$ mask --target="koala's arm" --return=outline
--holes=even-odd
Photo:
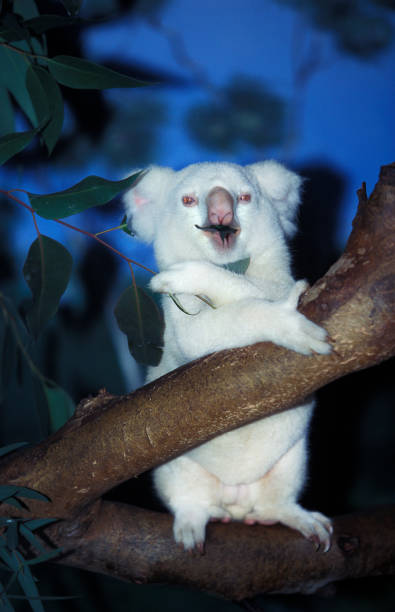
[[[305,281],[298,281],[293,287],[285,300],[274,302],[269,302],[261,298],[251,297],[225,304],[215,309],[204,307],[197,316],[189,316],[177,310],[174,305],[170,303],[171,313],[165,320],[172,328],[168,331],[188,361],[221,349],[241,347],[263,341],[270,341],[300,353],[308,355],[314,352],[324,354],[330,353],[331,347],[326,341],[326,331],[310,321],[296,310],[299,296],[306,286]]]
[[[265,297],[260,288],[244,276],[225,269],[206,261],[189,261],[174,264],[166,270],[156,275],[150,282],[150,288],[157,292],[164,293],[199,295],[206,295],[216,307],[248,298],[260,298]]]

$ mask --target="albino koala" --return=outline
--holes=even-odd
[[[307,286],[304,281],[295,282],[291,275],[289,249],[285,240],[294,234],[301,178],[275,161],[266,161],[243,167],[229,163],[202,163],[191,165],[177,172],[167,167],[152,167],[125,196],[126,212],[138,237],[153,245],[160,272],[149,283],[153,290],[164,294],[176,294],[185,310],[196,315],[189,316],[180,310],[167,295],[163,297],[165,320],[164,351],[160,365],[148,369],[147,383],[193,359],[219,350],[269,341],[306,355],[331,352],[324,330],[296,311],[299,296]],[[314,402],[310,399],[300,406],[233,430],[195,448],[154,470],[154,483],[160,497],[173,513],[175,540],[187,549],[197,548],[203,552],[206,524],[210,519],[224,521],[241,520],[248,524],[271,524],[279,522],[297,530],[326,551],[330,548],[331,521],[320,513],[305,510],[296,502],[306,479],[308,429]],[[244,276],[220,266],[245,259],[250,262]],[[215,309],[198,299],[197,294],[210,299]]]

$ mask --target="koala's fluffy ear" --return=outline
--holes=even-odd
[[[160,209],[166,198],[167,189],[174,171],[170,168],[155,166],[150,166],[141,178],[123,197],[128,224],[140,239],[148,243],[152,242],[154,238],[157,225],[157,220],[160,219]]]
[[[283,165],[273,160],[261,162],[253,164],[247,167],[255,174],[261,188],[270,198],[274,204],[278,212],[280,221],[284,231],[287,236],[292,237],[296,231],[296,225],[295,220],[298,207],[300,203],[300,191],[303,180],[300,176],[284,167]]]

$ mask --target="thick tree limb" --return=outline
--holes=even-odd
[[[395,164],[382,168],[380,179],[368,201],[364,186],[359,192],[359,206],[353,230],[343,255],[321,280],[305,294],[301,309],[312,320],[325,326],[333,341],[334,351],[330,356],[316,355],[307,357],[267,343],[222,352],[205,357],[179,369],[127,396],[114,398],[105,394],[82,402],[75,417],[62,429],[39,445],[14,454],[0,464],[0,481],[33,488],[49,496],[53,503],[32,502],[30,506],[35,515],[71,518],[114,486],[222,432],[290,407],[327,383],[346,374],[378,363],[395,353],[394,299],[395,257],[394,238],[395,216]],[[0,512],[7,512],[6,505],[1,505]]]
[[[59,562],[138,583],[165,582],[179,584],[223,595],[230,599],[238,600],[269,592],[294,593],[311,593],[337,580],[395,573],[395,506],[334,518],[333,545],[328,553],[315,552],[313,545],[296,532],[279,525],[269,527],[255,526],[233,523],[225,525],[212,523],[208,527],[208,539],[205,554],[188,554],[175,544],[172,533],[170,515],[105,501],[96,505],[88,514],[73,521],[65,521],[51,527],[50,534],[55,543],[69,551]]]

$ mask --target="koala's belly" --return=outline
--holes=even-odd
[[[285,412],[244,426],[240,428],[221,435],[206,443],[190,451],[186,455],[198,463],[210,473],[214,475],[227,485],[236,485],[242,483],[250,483],[260,478],[268,472],[273,466],[303,435],[307,435],[308,427],[313,407],[313,401]]]

